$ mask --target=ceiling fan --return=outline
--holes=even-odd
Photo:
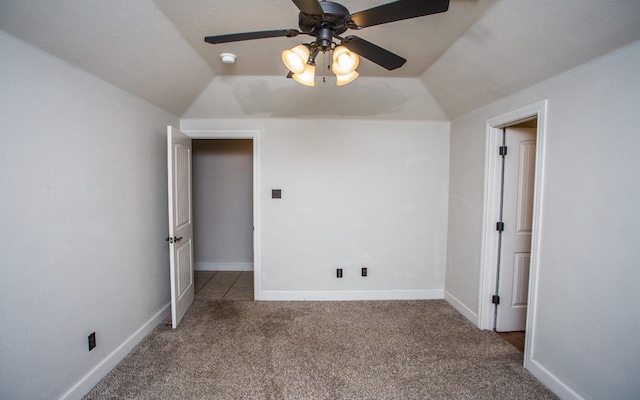
[[[270,30],[210,36],[204,38],[205,42],[212,44],[276,37],[294,37],[302,34],[315,37],[314,41],[283,51],[283,60],[291,72],[289,76],[306,85],[313,86],[313,76],[315,72],[315,57],[320,52],[334,51],[332,69],[338,78],[338,85],[349,83],[357,76],[358,54],[390,71],[403,66],[407,60],[355,35],[340,36],[349,29],[359,30],[367,27],[444,12],[448,10],[450,0],[401,0],[392,2],[352,14],[342,5],[332,1],[302,0],[292,0],[299,10],[299,29]],[[334,43],[334,39],[339,40],[339,44]]]

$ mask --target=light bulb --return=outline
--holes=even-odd
[[[349,66],[351,62],[351,58],[348,54],[344,53],[342,55],[341,53],[337,59],[338,63],[341,67],[345,67],[345,68]]]

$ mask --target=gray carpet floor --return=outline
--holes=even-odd
[[[552,399],[557,398],[522,367],[522,354],[492,331],[480,331],[444,301],[306,302],[271,302],[195,300],[176,331],[162,323],[149,335],[113,370],[86,395],[85,399],[407,399]]]

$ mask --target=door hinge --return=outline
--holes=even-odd
[[[499,232],[503,232],[504,230],[504,223],[502,222],[497,222],[496,226],[496,230]]]
[[[492,298],[492,304],[499,305],[500,303],[500,296],[498,295],[493,295]]]
[[[507,155],[507,146],[500,146],[499,149],[499,155],[503,157]]]

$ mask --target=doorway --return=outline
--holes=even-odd
[[[193,155],[193,175],[192,182],[194,226],[194,262],[195,298],[214,300],[254,300],[253,287],[253,145],[251,139],[193,139],[192,143]]]
[[[205,294],[207,298],[242,300],[260,300],[260,216],[259,131],[182,130],[192,139],[194,159],[193,167],[194,217],[194,236],[196,289],[202,297],[204,290],[212,292]],[[247,295],[247,289],[252,291]]]
[[[499,152],[502,158],[502,173],[500,211],[499,234],[496,290],[493,302],[495,306],[494,329],[504,339],[523,353],[526,333],[526,319],[529,282],[534,181],[537,120],[535,118],[517,124],[502,128],[502,145]]]
[[[508,222],[502,220],[502,167],[503,159],[500,153],[500,147],[504,145],[505,129],[523,124],[525,127],[534,124],[535,142],[533,146],[534,168],[530,191],[533,192],[530,207],[530,256],[524,257],[519,253],[520,272],[525,272],[523,266],[528,265],[528,282],[520,287],[516,303],[526,303],[526,308],[522,317],[526,334],[524,346],[524,367],[531,359],[532,350],[535,343],[535,310],[537,290],[537,276],[539,257],[539,236],[542,212],[542,197],[544,162],[544,151],[547,101],[545,100],[487,120],[485,158],[485,198],[483,220],[482,259],[478,308],[478,326],[482,329],[496,329],[496,302],[504,303],[504,298],[498,298],[500,285],[505,286],[504,279],[500,279],[499,269],[503,264],[501,249],[501,231]],[[514,253],[509,256],[513,268]],[[513,298],[507,300],[507,305],[514,303]],[[519,151],[513,149],[506,149],[507,153]],[[511,222],[513,228],[515,222]]]

